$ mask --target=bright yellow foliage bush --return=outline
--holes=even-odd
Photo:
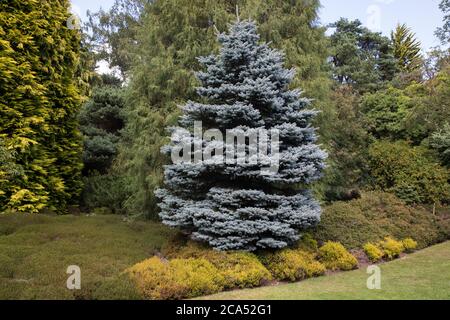
[[[411,252],[418,248],[418,243],[414,240],[411,238],[407,238],[403,240],[402,239],[402,243],[404,250],[407,252]]]
[[[384,252],[375,244],[371,243],[368,243],[364,245],[363,249],[367,256],[372,262],[376,262],[380,261],[383,257],[384,256]]]
[[[285,249],[274,253],[267,253],[261,256],[261,260],[267,268],[277,280],[284,280],[295,281],[318,276],[323,275],[327,269],[319,262],[315,260],[315,254],[305,251],[299,249],[295,250],[289,249]]]
[[[226,289],[254,287],[259,286],[273,278],[270,273],[259,260],[257,256],[251,253],[243,252],[222,252],[216,251],[197,243],[191,241],[180,247],[174,247],[168,248],[166,253],[169,258],[182,258],[186,259],[193,258],[198,258],[207,260],[215,267],[224,279],[224,286]]]
[[[254,254],[242,252],[233,252],[224,254],[223,259],[213,259],[209,261],[217,268],[224,279],[224,285],[226,289],[256,287],[273,278],[270,273],[258,259]]]
[[[408,252],[412,252],[418,247],[418,243],[411,238],[407,238],[401,241],[398,241],[390,237],[386,237],[384,240],[379,242],[378,244],[368,243],[364,246],[364,250],[369,259],[373,262],[377,262],[384,258],[391,260],[396,258],[404,251]]]
[[[224,279],[215,267],[209,262],[204,259],[175,259],[171,261],[162,261],[159,257],[154,257],[144,261],[133,266],[126,271],[136,283],[138,288],[146,298],[157,300],[177,299],[188,298],[215,293],[223,290]]]
[[[220,292],[224,287],[224,279],[220,272],[208,261],[204,259],[173,259],[169,264],[176,282],[187,289],[186,297],[188,298]]]
[[[341,270],[345,271],[354,269],[358,266],[358,262],[356,258],[351,254],[345,248],[341,243],[334,242],[329,241],[319,248],[319,253],[320,261],[325,265],[327,269],[332,270]]]
[[[390,237],[386,237],[384,240],[379,243],[379,245],[382,249],[384,253],[384,257],[389,260],[395,259],[396,258],[405,250],[403,246],[402,242],[396,240]]]

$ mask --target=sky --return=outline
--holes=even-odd
[[[443,25],[443,14],[438,7],[440,0],[321,0],[322,6],[320,13],[320,21],[325,25],[336,21],[341,17],[345,17],[351,19],[359,19],[370,29],[374,31],[380,31],[386,35],[390,35],[391,30],[399,23],[405,23],[413,29],[421,43],[424,51],[425,51],[440,44],[434,33],[437,28]],[[84,20],[86,17],[86,10],[97,11],[101,6],[104,10],[110,8],[115,0],[72,0],[73,10]]]

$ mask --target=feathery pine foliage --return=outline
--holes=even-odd
[[[340,20],[330,26],[336,29],[330,38],[332,54],[331,55],[331,64],[333,76],[339,83],[352,85],[359,93],[372,92],[381,88],[389,81],[393,79],[397,71],[396,64],[396,60],[394,57],[390,39],[363,26],[360,20],[350,21],[342,17]]]
[[[420,145],[424,140],[429,138],[433,133],[443,128],[450,115],[450,67],[444,66],[434,77],[422,83],[411,83],[403,88],[397,88],[391,85],[386,89],[364,95],[361,100],[360,107],[366,118],[367,130],[377,138],[386,138],[394,140],[403,139],[410,140],[416,145]]]
[[[81,141],[78,129],[77,113],[81,104],[75,76],[79,60],[80,38],[78,31],[69,29],[66,24],[70,16],[68,8],[70,3],[68,0],[55,1],[35,0],[12,0],[0,2],[0,136],[7,150],[13,153],[14,163],[22,168],[21,172],[2,182],[0,188],[0,211],[9,208],[19,211],[36,212],[46,207],[64,208],[69,202],[77,197],[81,188]]]
[[[320,178],[326,155],[316,144],[315,129],[310,126],[310,122],[317,112],[309,109],[310,100],[302,98],[300,90],[287,90],[294,76],[294,70],[283,69],[283,55],[264,43],[260,44],[255,22],[246,21],[233,23],[228,34],[223,33],[218,36],[221,47],[219,54],[198,58],[207,70],[196,74],[203,85],[196,90],[205,103],[188,102],[183,109],[184,114],[180,119],[180,125],[186,129],[191,129],[195,121],[201,121],[204,129],[220,130],[223,136],[242,133],[249,137],[260,129],[278,129],[280,137],[279,171],[268,174],[264,171],[268,163],[261,157],[257,163],[230,162],[216,153],[210,161],[206,160],[202,162],[192,161],[190,151],[188,160],[165,166],[165,189],[158,190],[157,195],[162,199],[160,216],[166,225],[178,227],[190,232],[192,239],[205,242],[219,250],[253,250],[271,248],[283,248],[299,240],[298,230],[316,225],[320,218],[320,207],[306,187]],[[171,143],[163,149],[169,155],[185,143],[196,143],[206,148],[228,149],[228,141],[198,141],[175,128]],[[246,148],[245,141],[236,144]]]
[[[420,53],[421,49],[421,44],[416,38],[416,36],[409,27],[405,24],[398,24],[395,30],[391,34],[391,39],[393,46],[394,57],[397,59],[397,64],[400,70],[404,72],[410,72],[417,69],[421,67],[422,58]]]

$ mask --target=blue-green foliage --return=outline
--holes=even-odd
[[[225,130],[240,131],[250,133],[260,129],[280,129],[280,166],[277,174],[267,175],[263,173],[264,164],[230,164],[214,162],[172,164],[165,167],[165,189],[157,190],[157,196],[162,199],[160,216],[165,224],[191,232],[193,239],[206,242],[218,250],[253,250],[271,248],[284,248],[299,239],[299,230],[317,224],[320,219],[321,209],[306,186],[320,178],[326,156],[316,143],[315,129],[308,125],[317,112],[308,108],[311,100],[301,97],[301,91],[287,89],[296,72],[283,68],[284,55],[265,44],[261,44],[255,23],[243,20],[232,25],[228,34],[220,34],[218,38],[221,45],[220,54],[198,59],[207,69],[196,74],[202,85],[197,92],[208,104],[189,102],[185,105],[179,125],[190,129],[194,121],[202,121],[204,129],[219,129],[225,137]],[[165,147],[163,151],[170,153],[185,137],[174,134],[171,145]],[[203,146],[219,143],[202,141]]]
[[[81,128],[84,138],[84,149],[83,158],[85,174],[92,172],[106,173],[117,153],[117,146],[124,123],[124,112],[125,102],[121,87],[113,86],[104,86],[93,89],[93,96],[83,107],[80,114],[80,120]]]
[[[83,107],[79,117],[84,140],[84,150],[83,154],[84,170],[84,189],[82,195],[82,203],[85,208],[92,209],[101,207],[109,209],[114,212],[122,212],[123,203],[127,195],[126,191],[124,187],[127,183],[125,178],[112,170],[112,164],[116,157],[118,152],[118,146],[125,120],[124,107],[125,109],[125,100],[123,90],[118,82],[113,78],[107,76],[103,76],[101,85],[95,88],[91,98]]]

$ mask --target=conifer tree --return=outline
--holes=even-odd
[[[394,56],[397,60],[397,64],[399,69],[404,72],[411,72],[420,68],[421,67],[422,57],[420,52],[421,50],[421,44],[412,30],[405,24],[398,24],[395,30],[391,32],[391,39],[393,44],[393,48]]]
[[[51,1],[29,0],[0,1],[0,138],[11,156],[9,160],[22,169],[0,185],[0,211],[6,208],[27,212],[36,212],[46,207],[63,208],[80,193],[81,186],[81,138],[78,128],[77,114],[80,106],[80,98],[76,75],[79,62],[80,40],[79,31],[68,27],[70,0]]]
[[[128,213],[141,214],[154,219],[158,218],[157,200],[154,195],[155,188],[161,185],[163,179],[162,168],[168,159],[158,152],[167,141],[166,127],[174,124],[179,114],[178,104],[195,97],[195,88],[198,84],[192,72],[200,67],[196,57],[208,54],[217,48],[215,29],[222,31],[226,29],[227,23],[235,18],[237,4],[242,18],[252,18],[257,21],[262,40],[269,42],[286,52],[287,66],[296,68],[297,73],[291,85],[301,87],[305,90],[307,96],[315,99],[315,107],[322,111],[317,120],[321,129],[321,139],[324,140],[332,110],[326,109],[333,105],[326,102],[330,83],[325,62],[328,56],[325,29],[317,24],[318,18],[319,0],[303,1],[263,0],[156,0],[147,7],[141,17],[136,38],[136,50],[133,54],[133,65],[130,72],[129,98],[127,102],[127,122],[115,167],[130,179],[125,187],[129,196],[124,204]]]
[[[157,195],[162,199],[160,216],[165,224],[174,227],[179,227],[190,232],[193,239],[206,242],[218,250],[237,250],[278,249],[292,244],[299,239],[299,230],[313,226],[320,220],[320,207],[306,186],[320,178],[326,156],[316,143],[315,129],[309,124],[317,112],[309,108],[311,101],[301,96],[301,91],[287,89],[295,74],[294,69],[288,70],[283,67],[284,55],[261,42],[255,23],[247,20],[231,25],[229,33],[217,36],[221,45],[220,54],[198,58],[207,70],[196,74],[202,85],[197,92],[205,103],[189,102],[183,108],[184,115],[180,118],[180,125],[187,129],[201,120],[204,129],[217,129],[224,135],[241,132],[249,138],[257,129],[276,130],[279,134],[279,170],[268,175],[264,168],[268,162],[229,162],[228,153],[226,161],[220,161],[219,152],[215,152],[212,160],[192,161],[191,156],[185,161],[165,166],[165,189],[158,190]],[[209,140],[205,137],[200,142],[197,136],[179,134],[179,130],[174,129],[172,143],[163,149],[168,153],[176,152],[183,142],[191,140],[209,150],[215,146],[224,153],[225,144],[217,140]],[[237,142],[237,148],[244,144]],[[271,157],[275,156],[273,146]],[[236,142],[226,142],[227,146]]]

